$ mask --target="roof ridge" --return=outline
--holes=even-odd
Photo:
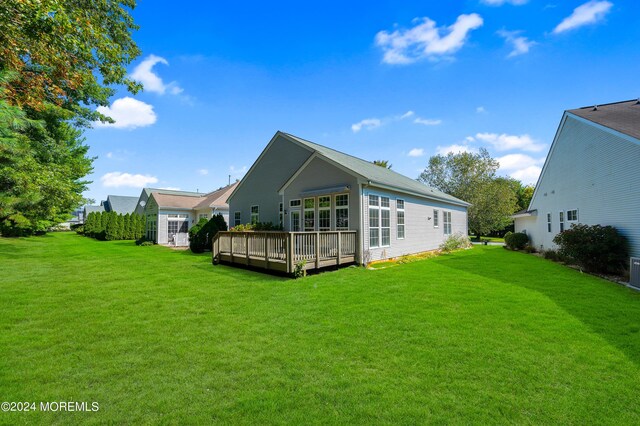
[[[585,109],[594,108],[592,107],[597,106],[599,107],[613,105],[626,103],[631,102],[637,102],[639,98],[635,98],[635,99],[626,100],[613,102],[605,103],[594,104],[581,107],[573,108],[566,110],[568,111]]]

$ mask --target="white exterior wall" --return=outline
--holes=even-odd
[[[529,210],[537,209],[537,215],[533,224],[526,218],[515,219],[516,230],[526,228],[534,247],[543,249],[556,248],[551,239],[559,232],[559,211],[565,211],[565,229],[569,228],[571,222],[567,222],[566,210],[578,209],[578,222],[590,225],[600,224],[614,226],[629,239],[631,246],[631,255],[640,256],[640,196],[638,196],[638,183],[640,183],[640,141],[570,114],[566,113],[545,165]],[[547,213],[551,213],[552,232],[547,232]]]
[[[362,206],[364,230],[363,234],[364,256],[365,262],[397,257],[407,254],[417,253],[437,249],[449,236],[444,234],[444,211],[451,212],[451,227],[452,234],[460,233],[468,236],[467,208],[442,202],[410,196],[400,193],[369,187],[363,190]],[[390,245],[386,247],[370,248],[369,243],[369,213],[368,194],[390,197]],[[397,239],[397,214],[396,203],[399,198],[405,201],[405,239]],[[439,220],[438,227],[434,227],[434,209],[439,210]]]

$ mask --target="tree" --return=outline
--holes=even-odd
[[[457,154],[437,155],[430,158],[427,168],[421,173],[418,180],[434,188],[458,198],[471,204],[468,209],[468,219],[470,231],[479,237],[495,230],[500,230],[509,224],[511,215],[516,209],[516,195],[508,179],[495,177],[499,163],[491,157],[486,149],[481,148],[479,153],[462,152]]]
[[[373,163],[374,164],[378,166],[383,167],[389,169],[393,168],[392,167],[388,160],[374,160]]]
[[[93,158],[87,157],[88,148],[82,138],[82,129],[95,120],[111,121],[91,107],[108,104],[108,99],[114,93],[113,84],[123,84],[134,94],[141,86],[127,78],[126,67],[140,52],[130,36],[136,27],[128,11],[136,6],[133,0],[87,0],[82,2],[69,0],[21,0],[0,2],[0,232],[4,235],[28,234],[42,231],[68,218],[68,214],[83,203],[81,195],[89,182],[82,180],[92,169]]]

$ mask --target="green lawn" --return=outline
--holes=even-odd
[[[43,237],[14,240],[0,239],[0,401],[97,401],[98,413],[0,413],[0,423],[207,423],[211,422],[252,424],[275,423],[455,423],[640,424],[640,294],[536,257],[488,246],[380,270],[350,268],[294,280],[221,266],[212,267],[209,255],[193,255],[160,247],[137,247],[131,242],[100,242],[70,234],[53,234]]]

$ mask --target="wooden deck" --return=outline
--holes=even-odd
[[[305,270],[350,264],[357,262],[357,231],[286,232],[239,232],[227,231],[218,233],[213,242],[213,264],[221,262],[248,266],[287,273],[292,273],[298,264]]]

